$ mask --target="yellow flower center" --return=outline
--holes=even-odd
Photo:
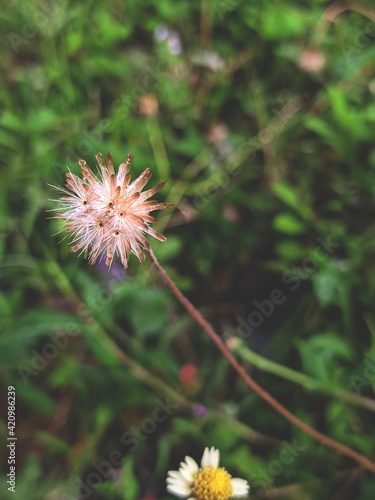
[[[192,490],[194,497],[198,500],[229,500],[232,495],[231,476],[224,468],[218,468],[206,467],[198,472]]]

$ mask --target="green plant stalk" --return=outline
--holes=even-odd
[[[91,333],[106,350],[109,356],[108,359],[112,364],[117,362],[122,363],[127,366],[135,377],[141,380],[154,389],[163,393],[169,396],[180,405],[183,407],[191,407],[191,403],[182,396],[162,380],[152,374],[141,365],[128,356],[124,351],[120,349],[117,345],[109,336],[98,321],[94,318],[71,285],[60,266],[54,261],[49,261],[47,269],[49,273],[53,278],[61,292],[69,299],[75,311],[90,327]]]
[[[170,167],[166,150],[164,145],[163,138],[160,128],[159,124],[156,117],[150,117],[147,123],[147,129],[149,137],[154,156],[159,178],[166,180],[170,178]]]
[[[216,423],[219,421],[226,423],[230,428],[233,431],[244,439],[252,443],[258,444],[261,443],[266,445],[279,446],[281,442],[280,439],[265,435],[258,432],[253,429],[246,424],[239,421],[235,418],[225,413],[216,410],[212,410],[208,409],[207,413],[207,417]]]
[[[339,400],[353,405],[360,406],[375,412],[375,400],[345,390],[332,384],[328,384],[312,377],[274,362],[265,358],[251,350],[245,345],[243,341],[238,341],[238,344],[234,347],[233,351],[238,354],[241,358],[262,370],[281,377],[302,386],[307,390],[317,391],[334,397]]]

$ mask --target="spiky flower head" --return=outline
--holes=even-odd
[[[146,191],[141,192],[152,176],[151,169],[147,168],[138,178],[131,182],[130,167],[133,156],[130,152],[125,162],[120,165],[116,174],[114,168],[111,155],[107,152],[106,163],[101,154],[97,152],[96,157],[100,170],[100,176],[96,176],[83,160],[78,160],[81,168],[82,178],[75,175],[70,172],[66,174],[66,188],[57,188],[65,194],[59,201],[59,212],[56,216],[64,221],[63,230],[71,236],[71,252],[79,251],[89,258],[90,264],[94,264],[100,256],[106,256],[105,264],[110,267],[115,256],[119,257],[123,265],[127,269],[129,253],[134,253],[140,261],[144,261],[143,250],[151,248],[144,234],[150,235],[162,242],[166,241],[165,237],[150,226],[156,219],[148,213],[172,206],[167,203],[162,203],[148,199],[165,186],[164,182]]]

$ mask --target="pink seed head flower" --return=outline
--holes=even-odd
[[[150,246],[145,236],[146,233],[163,242],[167,240],[150,226],[156,219],[149,214],[153,211],[168,208],[171,204],[149,200],[154,194],[164,187],[164,182],[144,192],[141,191],[153,175],[148,167],[138,178],[131,182],[130,167],[133,156],[130,152],[125,162],[120,165],[116,175],[111,156],[108,152],[105,162],[101,154],[97,153],[96,157],[100,170],[100,177],[96,176],[89,168],[84,160],[79,160],[83,179],[71,173],[66,174],[66,188],[56,188],[65,194],[59,201],[57,218],[63,219],[63,230],[71,236],[71,252],[81,251],[89,260],[90,264],[94,264],[100,256],[106,256],[106,265],[110,267],[114,259],[117,255],[126,269],[128,264],[128,256],[132,251],[140,261],[144,261],[143,249],[149,250]]]

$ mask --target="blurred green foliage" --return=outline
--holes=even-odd
[[[96,151],[111,152],[117,165],[133,151],[133,177],[151,165],[155,181],[168,180],[158,198],[175,204],[175,208],[160,215],[156,228],[167,234],[168,243],[153,242],[153,249],[172,277],[220,333],[241,334],[240,326],[276,288],[286,296],[246,339],[248,347],[281,364],[372,399],[375,385],[374,251],[375,119],[375,26],[372,5],[352,2],[349,7],[324,1],[275,0],[265,3],[252,0],[222,0],[176,3],[169,0],[82,2],[63,0],[10,1],[1,11],[0,65],[2,70],[0,126],[1,167],[0,200],[0,359],[2,409],[8,384],[17,387],[17,494],[7,494],[5,459],[0,481],[1,497],[33,500],[170,498],[165,491],[166,471],[176,468],[187,453],[198,461],[205,446],[219,447],[223,464],[234,474],[250,480],[253,498],[267,498],[268,491],[288,499],[374,498],[375,479],[359,473],[356,465],[300,433],[244,386],[166,289],[147,260],[143,266],[131,257],[128,272],[114,265],[109,274],[101,264],[91,268],[83,258],[70,253],[52,213],[56,193],[49,185],[62,185],[68,168],[77,173],[79,157],[94,168]],[[246,364],[253,377],[294,413],[316,428],[375,460],[374,418],[369,410],[312,392]],[[163,422],[155,422],[154,410],[175,397],[180,398]],[[182,368],[193,365],[198,370],[194,380],[184,379]],[[120,363],[113,349],[126,354],[128,360]],[[5,443],[6,411],[0,429]],[[291,461],[283,461],[287,449]]]

